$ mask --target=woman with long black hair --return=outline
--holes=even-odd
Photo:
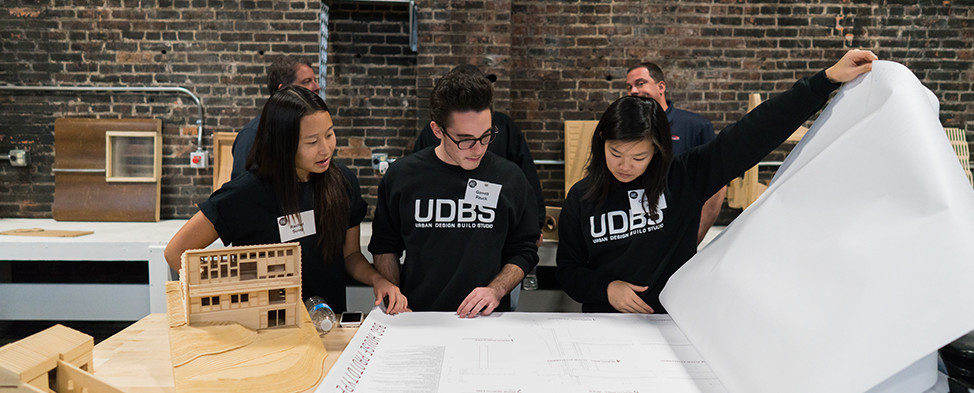
[[[393,313],[406,309],[406,300],[397,287],[381,276],[366,260],[360,249],[360,224],[366,213],[366,204],[362,198],[357,179],[349,169],[333,162],[336,140],[332,118],[323,100],[311,91],[299,86],[290,86],[277,91],[264,106],[254,145],[247,160],[248,171],[225,184],[199,206],[200,210],[174,236],[165,249],[166,260],[173,269],[179,270],[181,255],[185,250],[203,248],[220,238],[225,245],[243,246],[296,241],[301,245],[302,296],[306,298],[317,295],[325,299],[337,313],[346,310],[345,273],[362,282],[373,286],[377,305],[384,299],[388,301],[388,310]]]
[[[671,155],[670,132],[665,113],[654,100],[640,97],[623,97],[612,103],[601,117],[593,136],[587,176],[572,187],[566,198],[559,221],[559,244],[557,252],[557,275],[562,288],[588,312],[666,313],[658,297],[669,277],[695,254],[701,206],[715,192],[768,154],[826,103],[831,92],[840,85],[871,69],[871,62],[877,58],[871,51],[852,50],[848,52],[832,67],[800,80],[790,89],[770,99],[718,134],[715,140],[675,157]]]

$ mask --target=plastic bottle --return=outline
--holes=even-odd
[[[325,335],[330,331],[337,321],[335,313],[325,301],[320,296],[312,296],[305,301],[305,303],[313,324],[320,335]]]

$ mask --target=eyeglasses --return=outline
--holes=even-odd
[[[442,129],[444,135],[457,145],[460,150],[465,150],[473,148],[478,142],[483,145],[489,145],[496,137],[498,133],[496,126],[492,126],[484,135],[478,138],[473,138],[457,140],[451,136],[446,128]]]

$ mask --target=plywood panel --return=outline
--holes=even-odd
[[[106,131],[150,131],[162,134],[161,121],[157,119],[55,119],[55,195],[53,207],[53,218],[60,221],[159,221],[161,182],[145,183],[110,183],[105,180],[106,147],[105,136]]]
[[[565,190],[566,196],[570,189],[576,182],[584,177],[586,167],[590,153],[592,136],[599,121],[565,121]]]
[[[213,137],[214,171],[213,180],[213,191],[217,190],[226,182],[230,180],[231,176],[233,163],[232,146],[237,134],[236,132],[214,132]]]

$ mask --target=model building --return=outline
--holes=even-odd
[[[303,306],[301,298],[301,258],[299,243],[280,244],[194,250],[183,253],[180,278],[187,321],[191,325],[203,322],[220,321],[233,321],[252,329],[258,329],[287,326],[297,326],[300,320],[298,316]]]
[[[252,392],[301,392],[313,389],[321,379],[327,353],[304,308],[301,296],[301,256],[299,243],[288,243],[185,251],[182,255],[180,281],[167,283],[167,310],[170,324],[169,335],[175,389],[177,393],[207,393],[217,391]]]
[[[120,393],[120,390],[99,380],[93,374],[93,337],[62,325],[55,325],[43,331],[0,348],[0,392],[73,393]]]

